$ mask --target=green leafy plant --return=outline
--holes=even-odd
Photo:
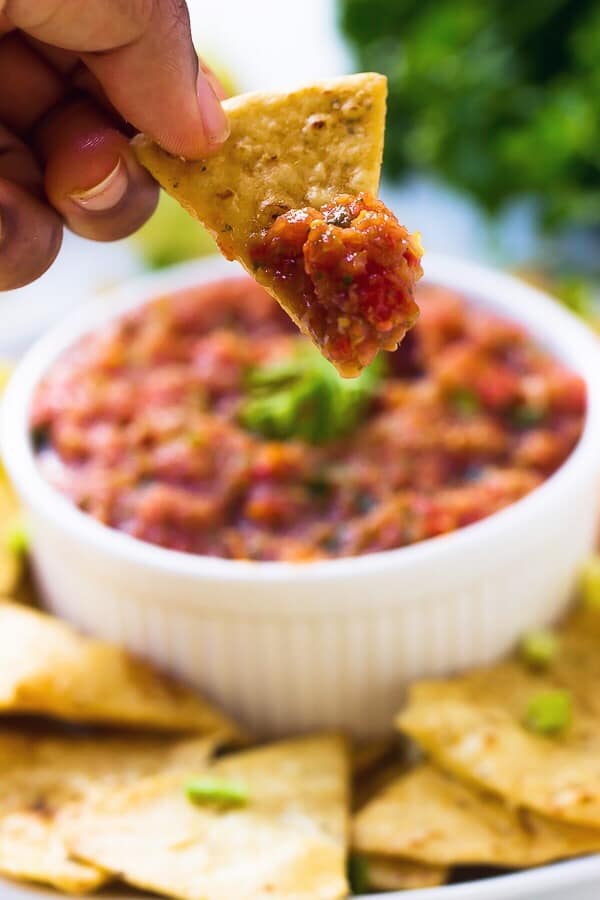
[[[394,177],[416,170],[432,172],[469,193],[493,212],[515,196],[535,196],[543,220],[549,225],[568,223],[600,226],[600,2],[596,0],[542,0],[520,4],[494,0],[339,0],[342,28],[354,47],[360,68],[382,71],[389,79],[389,106],[384,167]]]
[[[526,664],[533,669],[546,669],[553,663],[557,655],[559,648],[559,639],[555,633],[547,629],[537,629],[524,635],[521,640],[519,649],[521,657]]]
[[[385,370],[385,364],[381,355],[355,379],[343,379],[331,364],[308,342],[300,339],[292,355],[285,359],[260,368],[253,368],[247,375],[247,395],[240,412],[240,421],[249,430],[271,439],[296,439],[315,444],[324,443],[347,434],[355,428],[362,418]]]

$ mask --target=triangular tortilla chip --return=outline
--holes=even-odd
[[[0,873],[11,878],[46,883],[68,893],[80,893],[93,890],[109,879],[111,875],[96,867],[71,860],[62,836],[80,805],[90,804],[98,794],[107,789],[137,783],[139,779],[160,771],[184,771],[204,766],[215,747],[215,742],[209,738],[175,742],[156,738],[98,736],[90,737],[47,735],[34,731],[22,735],[2,730],[0,734]]]
[[[448,870],[442,867],[431,866],[407,860],[373,855],[365,855],[365,874],[368,890],[380,891],[416,890],[443,885],[448,879]]]
[[[11,545],[11,533],[19,521],[20,513],[19,504],[6,475],[0,460],[0,596],[8,596],[16,590],[24,571],[23,556],[19,549]]]
[[[395,222],[394,240],[405,249],[397,253],[415,261],[415,268],[405,263],[390,282],[398,292],[400,280],[406,281],[401,310],[389,309],[376,324],[366,322],[367,313],[354,310],[358,303],[349,286],[354,280],[347,270],[336,281],[336,291],[353,297],[319,302],[296,277],[277,275],[272,268],[258,261],[251,251],[255,239],[283,213],[308,207],[317,208],[336,201],[342,195],[377,194],[383,149],[387,85],[384,75],[365,73],[342,77],[284,94],[253,93],[225,100],[224,105],[231,127],[231,135],[218,151],[202,161],[186,161],[169,155],[142,135],[135,138],[133,144],[139,160],[162,186],[213,234],[225,256],[239,260],[251,275],[277,299],[300,328],[344,374],[355,374],[371,360],[377,349],[393,349],[416,317],[416,307],[410,298],[421,251],[419,243]],[[390,235],[373,239],[373,244],[389,246]],[[364,308],[384,305],[371,298]]]
[[[219,732],[235,734],[236,730],[232,723],[189,689],[156,672],[148,665],[133,658],[120,648],[81,635],[64,622],[40,612],[8,602],[0,602],[0,712],[36,713],[74,722],[100,723],[170,731],[207,733]]]
[[[10,602],[31,607],[39,610],[39,599],[37,590],[31,573],[27,569],[25,574],[19,581],[18,585],[10,594]]]
[[[354,811],[361,809],[375,794],[379,794],[385,786],[422,760],[422,753],[414,742],[397,733],[395,738],[391,737],[353,745],[351,758],[353,779],[352,806]]]
[[[19,503],[10,483],[0,457],[0,596],[8,596],[16,589],[23,571],[23,555],[11,547],[10,537],[12,528],[18,520],[20,513]],[[0,360],[0,398],[10,375],[11,369],[10,365]]]
[[[396,745],[392,736],[368,741],[354,743],[351,749],[351,764],[353,777],[355,781],[369,776],[395,755]]]
[[[428,764],[423,764],[397,778],[370,801],[355,817],[353,825],[353,845],[358,852],[390,855],[438,866],[477,865],[522,868],[600,850],[600,831],[552,821],[532,812],[508,806],[501,799],[461,783]]]
[[[231,900],[234,896],[250,900],[336,900],[347,895],[345,867],[348,795],[348,766],[345,744],[340,738],[326,736],[291,740],[219,759],[207,771],[215,777],[243,782],[248,792],[248,805],[226,810],[191,803],[185,795],[183,778],[172,775],[152,777],[125,791],[111,791],[74,822],[69,845],[76,856],[119,874],[129,884],[185,900]]]
[[[600,610],[590,609],[579,605],[570,615],[562,627],[557,632],[559,642],[557,656],[548,672],[554,680],[573,694],[588,712],[600,717],[600,693],[597,688],[600,683]]]
[[[600,612],[578,611],[559,633],[560,644],[557,658],[546,672],[535,672],[516,658],[451,679],[426,681],[414,685],[410,691],[408,705],[398,718],[398,726],[416,740],[441,767],[502,796],[511,804],[530,808],[549,817],[600,828],[600,702],[598,698],[600,679]],[[531,698],[553,689],[568,690],[572,696],[572,722],[562,733],[548,736],[533,733],[523,724]]]
[[[341,193],[377,193],[383,149],[387,85],[385,76],[369,73],[347,76],[312,85],[290,93],[250,93],[227,99],[223,104],[231,126],[231,135],[220,150],[202,161],[187,161],[171,156],[143,136],[137,137],[133,143],[139,160],[163,187],[212,232],[226,257],[239,259],[254,274],[248,255],[247,241],[257,229],[271,223],[272,214],[309,205],[318,207],[333,200]]]

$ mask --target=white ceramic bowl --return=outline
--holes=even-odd
[[[600,856],[596,855],[515,873],[500,875],[473,882],[420,890],[380,893],[372,895],[361,895],[360,900],[567,900],[597,900],[600,893]],[[0,897],[4,900],[58,900],[56,890],[0,880]],[[102,900],[131,900],[133,895],[141,900],[152,900],[149,894],[133,894],[125,889],[113,888],[101,893]]]
[[[421,676],[444,673],[491,660],[508,649],[524,630],[553,620],[566,605],[580,564],[593,545],[600,483],[600,344],[583,325],[543,294],[510,277],[463,261],[427,257],[426,278],[462,291],[480,303],[524,324],[537,338],[587,380],[589,406],[583,438],[560,471],[524,499],[482,521],[454,533],[405,548],[353,558],[302,564],[242,562],[188,555],[150,545],[103,526],[74,507],[40,476],[27,433],[32,393],[54,359],[82,333],[155,295],[238,272],[237,267],[222,260],[203,261],[144,278],[83,306],[75,317],[40,341],[21,362],[7,390],[2,417],[2,443],[6,464],[29,516],[33,560],[46,603],[54,611],[92,633],[123,644],[189,680],[258,733],[271,734],[338,726],[362,736],[388,731],[407,683]]]

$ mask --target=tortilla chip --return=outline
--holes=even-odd
[[[230,721],[187,688],[154,671],[149,665],[134,659],[121,649],[81,635],[64,622],[35,610],[9,602],[0,602],[0,712],[35,713],[75,722],[100,723],[170,731],[236,734],[236,729]]]
[[[0,596],[6,596],[10,594],[16,589],[23,571],[23,555],[13,550],[10,545],[10,537],[12,528],[19,518],[20,512],[19,503],[10,483],[0,457]],[[8,363],[0,360],[0,397],[10,376],[12,368]]]
[[[461,783],[430,765],[423,764],[397,778],[369,802],[355,817],[353,825],[353,845],[358,852],[391,855],[439,866],[472,865],[523,868],[600,850],[600,830],[586,828],[546,819],[532,812],[509,806],[495,796]]]
[[[186,798],[182,777],[173,774],[149,778],[126,790],[108,792],[94,807],[83,811],[74,824],[69,845],[75,856],[116,873],[131,885],[185,900],[230,900],[241,895],[246,900],[290,899],[297,900],[334,900],[347,896],[345,869],[348,793],[348,768],[345,744],[340,738],[324,736],[291,740],[225,757],[213,763],[206,772],[216,777],[241,781],[247,786],[249,797],[247,806],[227,810],[193,804]]]
[[[353,744],[351,751],[352,789],[352,810],[357,809],[364,805],[379,789],[406,766],[399,743],[392,738]]]
[[[188,161],[172,157],[142,135],[133,141],[137,156],[161,185],[212,232],[226,256],[239,259],[249,267],[246,244],[251,234],[271,221],[272,213],[309,205],[320,206],[342,193],[377,193],[383,149],[387,81],[383,75],[368,73],[347,76],[312,85],[290,93],[248,93],[225,100],[223,104],[231,126],[231,135],[219,151],[201,161]]]
[[[11,547],[11,532],[19,520],[20,514],[19,503],[0,462],[0,596],[7,596],[16,590],[24,571],[24,556],[18,549]]]
[[[351,760],[352,774],[355,779],[368,775],[397,754],[397,743],[392,736],[368,741],[358,742],[353,745],[351,751]]]
[[[377,196],[383,149],[387,84],[384,75],[367,73],[346,76],[310,86],[287,94],[253,93],[232,98],[223,102],[231,127],[231,135],[220,150],[203,161],[186,161],[171,156],[143,136],[135,138],[133,144],[139,160],[160,184],[212,233],[226,257],[238,260],[282,305],[301,330],[306,331],[306,300],[268,273],[253,266],[248,247],[250,237],[269,225],[281,213],[308,206],[319,207],[343,194],[355,195],[364,192]]]
[[[550,669],[551,677],[575,696],[588,712],[600,717],[600,694],[598,690],[600,683],[600,610],[589,609],[582,606],[575,609],[558,632],[559,647],[557,655]]]
[[[352,810],[357,811],[363,807],[386,786],[406,771],[408,766],[402,759],[389,761],[385,764],[365,774],[354,778],[353,782],[352,805]]]
[[[504,797],[513,805],[528,807],[546,816],[596,828],[600,828],[600,699],[597,694],[600,681],[600,612],[581,610],[572,617],[561,631],[558,656],[547,671],[535,673],[516,658],[445,681],[423,681],[410,690],[408,707],[398,717],[398,725],[419,743],[441,767]],[[572,723],[562,734],[551,736],[538,735],[526,729],[523,722],[528,703],[534,695],[557,688],[569,690],[573,701]]]
[[[0,734],[0,873],[11,878],[46,883],[68,893],[81,893],[93,890],[108,880],[111,876],[97,867],[71,860],[62,836],[80,804],[88,804],[104,790],[133,783],[157,771],[187,771],[191,765],[204,766],[214,748],[214,741],[208,738],[176,742],[156,738],[96,736],[88,737],[46,735],[35,732],[20,735],[3,730]]]
[[[26,568],[25,575],[20,579],[18,585],[10,594],[10,601],[22,605],[28,606],[39,609],[39,599],[36,587],[30,571]]]
[[[367,885],[369,890],[381,891],[414,890],[440,886],[448,880],[448,871],[442,867],[438,867],[421,864],[407,860],[388,858],[384,856],[365,855]]]

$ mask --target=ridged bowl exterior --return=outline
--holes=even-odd
[[[3,445],[8,467],[28,513],[35,570],[47,607],[90,633],[116,641],[191,682],[260,735],[276,735],[336,726],[363,737],[388,732],[407,685],[416,678],[446,673],[490,661],[509,649],[526,629],[553,621],[570,600],[580,564],[593,546],[598,509],[600,460],[600,371],[599,347],[585,328],[537,292],[499,274],[452,260],[435,260],[430,266],[432,279],[459,288],[525,323],[587,379],[589,400],[586,434],[567,464],[541,488],[504,511],[459,532],[410,547],[354,559],[300,565],[229,562],[189,556],[153,547],[108,529],[76,510],[40,478],[27,439],[27,411],[34,386],[58,352],[93,324],[168,287],[178,287],[232,272],[228,264],[198,264],[119,292],[95,318],[89,314],[47,339],[26,358],[9,389],[3,420]]]

